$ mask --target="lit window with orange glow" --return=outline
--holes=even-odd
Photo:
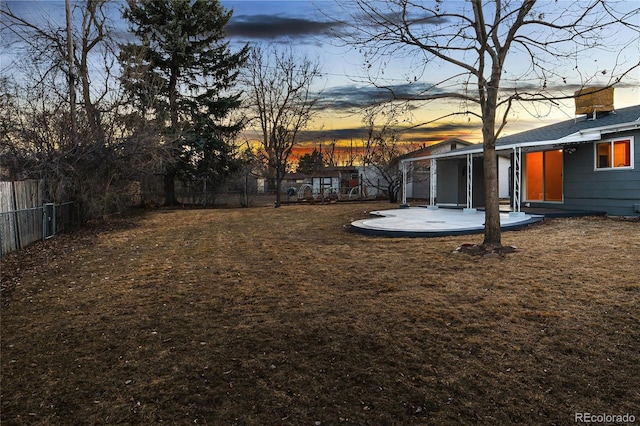
[[[526,196],[527,200],[535,201],[539,201],[543,200],[543,152],[531,152],[526,154]]]
[[[562,150],[554,150],[552,151],[528,152],[525,157],[525,171],[526,199],[530,201],[563,202],[563,154]]]
[[[632,160],[633,156],[633,141],[629,139],[628,139],[595,143],[595,170],[623,168],[633,168]]]
[[[613,162],[614,167],[630,167],[631,163],[630,152],[630,141],[615,141],[613,145],[614,145],[613,153],[614,163]]]

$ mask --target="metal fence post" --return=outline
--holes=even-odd
[[[47,215],[47,204],[45,204],[41,207],[42,209],[42,240],[44,241],[47,237],[48,213]]]
[[[56,219],[55,221],[56,213],[56,207],[54,203],[45,203],[43,206],[43,240],[55,236],[56,232]]]

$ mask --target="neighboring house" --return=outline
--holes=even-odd
[[[288,189],[292,187],[298,188],[301,185],[307,183],[309,176],[302,173],[292,172],[290,173],[286,173],[282,181],[281,188],[283,193],[287,193]],[[256,179],[257,183],[257,193],[261,194],[272,193],[275,191],[276,186],[275,182],[273,178],[259,177]]]
[[[496,146],[497,156],[509,156],[511,165],[508,175],[511,182],[510,195],[512,211],[519,212],[522,206],[574,210],[600,211],[615,216],[637,216],[640,212],[640,105],[615,110],[603,111],[598,104],[586,109],[582,103],[581,108],[576,110],[576,118],[498,139]],[[482,146],[468,146],[455,151],[428,157],[437,161],[438,173],[438,195],[437,204],[453,204],[470,208],[483,206],[483,198]]]
[[[290,196],[296,195],[299,198],[306,198],[311,197],[316,198],[321,197],[323,193],[327,197],[333,195],[339,195],[341,199],[350,197],[359,196],[360,188],[360,173],[357,167],[325,167],[321,170],[315,171],[309,174],[295,172],[285,174],[282,183],[282,191]],[[262,193],[269,191],[268,184],[268,180],[261,177],[258,181],[258,190]]]
[[[378,167],[371,165],[362,165],[356,167],[358,171],[361,180],[363,196],[365,198],[374,198],[387,197],[386,192],[384,189],[386,180],[381,173]]]
[[[376,169],[372,166],[330,166],[309,174],[295,172],[286,174],[282,182],[282,191],[286,194],[295,195],[299,198],[320,198],[323,192],[328,197],[339,193],[339,198],[343,200],[363,198],[374,198],[384,195],[371,183],[376,181]],[[257,178],[257,192],[261,194],[273,192],[275,185],[266,178]]]
[[[359,194],[359,189],[360,183],[358,170],[354,167],[349,167],[331,166],[322,168],[322,170],[316,171],[310,175],[310,184],[314,194],[322,194],[323,191],[325,196],[339,194],[342,198]]]

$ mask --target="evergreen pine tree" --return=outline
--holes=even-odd
[[[176,178],[196,178],[214,186],[220,183],[235,167],[231,152],[230,141],[244,126],[243,121],[231,119],[231,113],[240,106],[239,93],[232,93],[239,70],[247,58],[248,47],[232,54],[224,29],[233,13],[225,9],[218,0],[128,0],[123,15],[138,41],[122,45],[120,58],[123,69],[123,83],[135,100],[135,106],[143,116],[155,122],[159,128],[160,141],[171,148],[172,158],[164,163],[164,181],[165,205],[177,204],[174,184]]]

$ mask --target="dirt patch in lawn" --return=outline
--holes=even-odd
[[[389,204],[339,204],[335,205],[216,210],[170,210],[112,221],[110,226],[57,237],[2,260],[1,374],[1,424],[238,424],[242,425],[419,424],[574,424],[575,413],[631,414],[640,419],[640,279],[640,222],[598,218],[554,219],[503,235],[503,242],[520,250],[501,256],[478,256],[453,252],[458,246],[480,242],[481,236],[459,236],[425,239],[371,237],[349,232],[349,223]]]

